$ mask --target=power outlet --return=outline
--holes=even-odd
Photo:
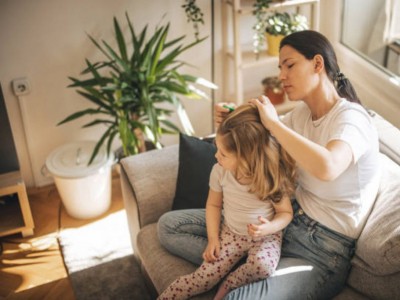
[[[17,96],[21,96],[26,95],[30,93],[30,85],[28,79],[25,77],[21,78],[15,79],[12,81],[12,86],[14,94]]]

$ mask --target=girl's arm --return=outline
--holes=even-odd
[[[262,103],[259,99],[254,99],[250,101],[257,106],[264,126],[273,134],[282,146],[296,162],[302,168],[320,180],[331,181],[335,179],[347,169],[353,159],[353,155],[350,146],[346,143],[342,141],[336,140],[329,142],[326,147],[321,146],[309,140],[287,127],[280,121],[275,109],[268,99],[262,99]]]
[[[218,258],[220,250],[220,246],[219,233],[221,218],[222,206],[222,202],[223,196],[222,192],[217,192],[209,189],[208,199],[206,205],[206,223],[208,240],[208,244],[203,254],[203,259],[208,262],[214,262]]]
[[[293,211],[290,199],[288,196],[284,196],[279,203],[272,202],[273,206],[275,210],[275,215],[271,221],[265,218],[260,216],[259,220],[262,224],[248,224],[248,232],[250,236],[256,237],[269,235],[280,231],[284,229],[291,221],[293,217]]]

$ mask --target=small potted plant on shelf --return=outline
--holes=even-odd
[[[308,22],[306,17],[302,15],[298,14],[291,14],[287,12],[277,12],[277,11],[267,17],[266,22],[266,26],[265,30],[268,47],[267,51],[269,55],[274,56],[279,55],[279,48],[280,42],[283,38],[285,36],[294,32],[300,31],[308,29]]]
[[[140,33],[136,32],[127,14],[126,17],[130,40],[126,39],[116,18],[114,18],[114,26],[116,45],[115,49],[106,41],[98,42],[93,37],[89,37],[99,51],[104,55],[104,59],[93,63],[86,59],[86,67],[82,72],[84,79],[69,77],[72,83],[69,87],[78,88],[77,92],[90,102],[94,107],[75,112],[64,119],[58,125],[69,122],[84,116],[96,116],[94,120],[88,123],[84,127],[100,125],[105,126],[105,131],[97,143],[92,154],[89,164],[93,161],[102,145],[106,145],[109,154],[114,139],[118,136],[122,144],[123,156],[136,154],[144,150],[145,139],[158,148],[162,147],[159,140],[163,133],[179,133],[179,128],[167,118],[174,111],[167,108],[162,104],[169,103],[177,111],[178,117],[186,118],[179,96],[200,99],[207,95],[193,85],[197,84],[210,88],[217,88],[214,84],[203,79],[187,74],[182,74],[179,70],[185,63],[178,59],[181,54],[204,40],[199,39],[187,45],[182,45],[183,36],[168,41],[169,24],[157,28],[151,36],[147,36],[147,25]],[[192,133],[190,128],[182,121],[183,130],[188,134]]]
[[[264,88],[264,95],[268,97],[273,105],[275,105],[280,104],[284,102],[284,92],[282,86],[282,84],[278,77],[267,77],[262,80],[262,84]]]

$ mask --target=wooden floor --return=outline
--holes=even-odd
[[[113,212],[123,209],[119,175],[113,171],[112,186],[112,205],[108,212],[99,218],[87,220],[77,220],[67,215],[64,209],[55,185],[40,188],[28,189],[28,196],[35,225],[34,236],[23,238],[18,234],[1,238],[3,242],[4,251],[0,258],[0,299],[35,299],[48,300],[52,299],[63,300],[74,300],[75,298],[63,261],[57,239],[59,229],[66,228],[79,227],[102,218]]]

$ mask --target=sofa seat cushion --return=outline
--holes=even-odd
[[[361,292],[367,296],[374,299],[394,299],[400,295],[400,218],[400,186],[399,182],[400,174],[400,167],[386,156],[381,154],[382,175],[379,192],[372,211],[364,228],[358,240],[356,252],[352,262],[353,267],[348,280],[348,284],[354,289]]]
[[[174,280],[180,276],[191,273],[196,270],[196,266],[185,260],[171,254],[161,246],[158,239],[157,228],[157,224],[153,223],[142,228],[138,234],[137,241],[138,254],[142,263],[142,264],[154,285],[158,293],[160,293],[166,289]],[[214,288],[213,290],[198,296],[190,299],[200,299],[204,300],[208,299],[212,299],[216,289]]]

